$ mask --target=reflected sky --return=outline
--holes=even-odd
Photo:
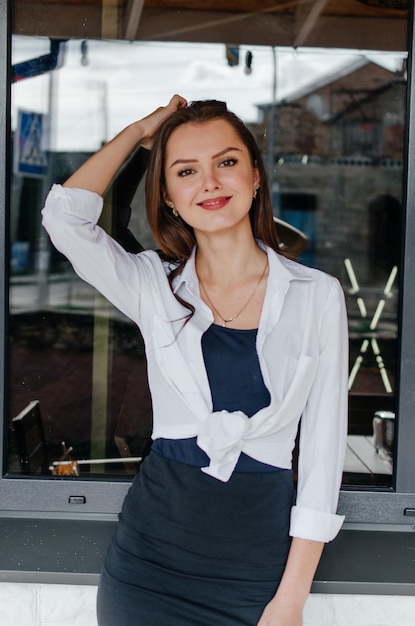
[[[177,91],[189,100],[212,98],[226,101],[230,109],[246,121],[256,121],[258,116],[256,105],[272,101],[274,92],[274,67],[276,71],[276,98],[280,99],[364,55],[394,71],[401,65],[402,55],[389,53],[367,54],[361,51],[297,49],[275,49],[276,64],[270,47],[240,47],[240,64],[234,67],[228,66],[224,45],[156,42],[120,42],[88,41],[87,63],[82,65],[81,40],[67,41],[64,66],[53,74],[53,79],[46,75],[21,81],[12,86],[12,126],[15,127],[18,109],[47,113],[52,109],[51,149],[62,151],[93,151],[127,125],[168,101],[171,95]],[[15,36],[13,40],[13,63],[46,54],[49,49],[49,39]],[[247,75],[244,70],[247,50],[253,54],[252,73]]]

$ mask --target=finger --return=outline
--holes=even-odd
[[[183,97],[178,94],[174,94],[170,101],[168,105],[168,108],[173,108],[176,110],[182,108],[186,108],[187,104],[187,100]]]

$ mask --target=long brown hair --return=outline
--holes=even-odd
[[[249,152],[252,164],[259,172],[259,188],[250,208],[250,220],[254,238],[260,240],[279,253],[281,252],[272,212],[272,207],[266,173],[261,154],[253,135],[238,117],[227,109],[226,103],[214,100],[194,101],[185,108],[177,110],[162,123],[154,137],[146,179],[146,204],[148,221],[163,258],[177,263],[177,267],[169,276],[170,284],[175,276],[180,273],[191,254],[196,241],[192,227],[179,217],[174,217],[165,200],[166,185],[165,178],[165,158],[167,142],[176,128],[187,123],[201,123],[217,119],[223,119],[233,127]],[[189,309],[188,303],[182,302]]]
[[[225,103],[213,100],[193,102],[169,116],[162,124],[155,135],[151,152],[146,181],[146,200],[148,220],[156,241],[166,258],[173,261],[188,259],[196,242],[192,228],[179,217],[174,217],[164,198],[166,189],[164,172],[166,147],[169,139],[174,130],[182,124],[191,123],[201,123],[216,119],[223,119],[233,127],[249,152],[253,166],[258,168],[260,178],[257,196],[253,200],[250,212],[251,225],[254,237],[262,241],[280,253],[278,240],[272,213],[272,208],[265,169],[260,151],[252,134],[242,121],[234,114],[228,110]]]

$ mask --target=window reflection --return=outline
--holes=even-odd
[[[127,457],[135,459],[147,451],[151,429],[151,402],[147,386],[143,342],[135,327],[74,274],[67,261],[52,248],[40,226],[40,209],[51,182],[62,182],[86,157],[126,124],[168,99],[180,87],[190,99],[213,97],[229,101],[229,107],[245,119],[258,139],[271,170],[274,214],[305,233],[309,241],[299,260],[339,277],[347,297],[350,331],[350,379],[349,446],[345,469],[346,484],[391,485],[391,456],[395,407],[399,245],[402,195],[402,170],[406,80],[403,55],[363,56],[348,52],[313,50],[299,54],[287,49],[278,50],[274,67],[270,48],[252,47],[252,74],[245,74],[241,66],[229,67],[224,45],[146,44],[139,46],[93,41],[88,44],[88,63],[79,42],[68,42],[64,65],[52,73],[21,81],[13,86],[14,159],[36,164],[36,154],[47,162],[46,172],[25,172],[15,166],[10,224],[11,257],[9,343],[10,365],[9,394],[10,419],[21,416],[10,435],[9,473],[21,474],[41,472],[50,475],[49,464],[63,456],[85,461],[77,467],[82,474],[132,475],[137,469],[136,461],[122,461]],[[146,248],[154,244],[145,222],[143,189],[140,184],[132,203],[131,231]],[[26,157],[19,152],[22,133],[19,110],[42,115],[50,133],[26,139]],[[47,40],[15,37],[14,62],[44,54],[50,44]],[[102,223],[110,230],[116,208],[110,202]],[[139,64],[153,54],[152,76]],[[297,66],[304,74],[301,90],[293,68]],[[22,437],[33,457],[23,457]],[[140,72],[141,81],[130,82],[133,72]],[[272,72],[277,77],[277,90],[273,89]]]
[[[273,115],[276,128],[274,161],[276,165],[275,182],[277,202],[275,206],[286,219],[290,219],[308,235],[308,245],[300,260],[336,275],[341,281],[347,297],[350,331],[350,379],[349,444],[344,477],[348,484],[369,483],[389,485],[392,472],[390,434],[394,414],[396,382],[395,378],[397,329],[397,281],[401,211],[402,159],[405,113],[405,65],[392,70],[366,59],[359,59],[340,70],[319,80],[273,106],[262,106],[263,123],[255,130],[260,141]],[[377,429],[375,442],[374,425]]]

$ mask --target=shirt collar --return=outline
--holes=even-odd
[[[258,245],[267,253],[269,265],[269,274],[270,282],[276,281],[279,285],[282,282],[289,282],[293,280],[312,280],[312,275],[309,269],[305,266],[295,261],[288,259],[275,251],[261,241],[257,241]],[[182,272],[173,282],[173,292],[176,294],[184,283],[191,292],[199,293],[199,283],[196,271],[195,264],[196,252],[197,246],[194,247],[191,254]]]
[[[271,282],[277,281],[278,283],[285,282],[289,282],[295,280],[307,281],[312,280],[312,274],[309,268],[295,261],[291,260],[276,252],[273,249],[259,241],[258,240],[258,245],[265,251],[267,252],[269,265],[269,277]]]
[[[195,262],[197,246],[195,245],[193,248],[191,255],[187,261],[181,273],[173,282],[173,293],[176,294],[179,290],[182,285],[183,284],[187,285],[188,289],[193,292],[196,290],[199,291],[198,279],[196,271]]]

